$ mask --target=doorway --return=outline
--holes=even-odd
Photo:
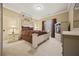
[[[55,24],[57,23],[57,19],[55,18],[56,19],[52,19],[52,26],[51,33],[51,37],[55,38]]]

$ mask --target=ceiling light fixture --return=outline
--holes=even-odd
[[[41,6],[36,6],[37,11],[38,10],[41,10]]]
[[[35,4],[37,5],[34,5],[34,9],[38,10],[42,10],[43,9],[43,5],[39,4]]]

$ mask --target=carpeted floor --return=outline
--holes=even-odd
[[[26,41],[20,41],[16,43],[17,42],[6,44],[5,43],[4,48],[3,53],[4,51],[3,55],[9,55],[13,56],[11,55],[16,56],[33,56],[31,55],[36,56],[62,56],[62,45],[60,41],[55,39],[56,38],[51,38],[37,48],[35,49],[32,48],[30,44],[25,42]]]

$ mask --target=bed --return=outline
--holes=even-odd
[[[32,44],[35,49],[35,45],[37,45],[36,47],[41,44],[41,43],[45,41],[49,38],[49,34],[45,31],[41,30],[42,31],[38,30],[33,30],[33,27],[26,27],[22,26],[21,36],[20,40],[24,40]],[[36,44],[36,43],[37,43],[38,44]]]

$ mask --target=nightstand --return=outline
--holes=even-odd
[[[9,34],[8,37],[8,43],[9,43],[13,42],[18,41],[19,38],[19,34]]]

